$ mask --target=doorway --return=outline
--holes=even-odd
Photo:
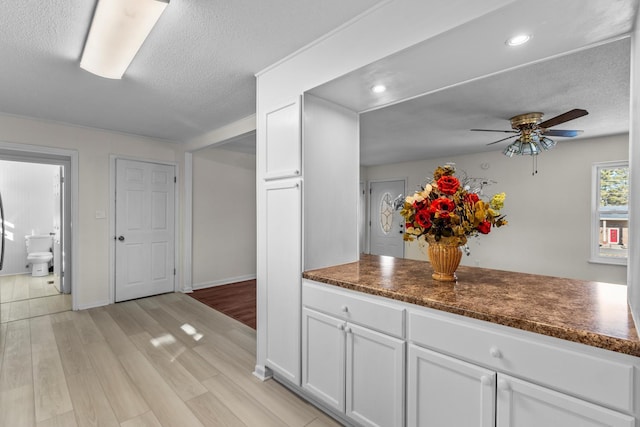
[[[72,157],[50,153],[55,150],[22,151],[7,149],[7,143],[0,143],[0,190],[4,200],[5,250],[5,260],[0,276],[0,321],[4,323],[73,309],[72,295],[71,268],[72,241],[71,236],[71,206],[70,185],[66,185],[65,180],[71,173]]]
[[[114,236],[115,252],[115,302],[124,301],[174,291],[175,285],[175,207],[176,179],[175,166],[150,162],[117,158],[115,162],[115,232]]]
[[[383,255],[396,257],[400,258],[404,257],[404,222],[402,217],[399,212],[394,207],[394,199],[405,194],[405,180],[394,180],[392,181],[380,181],[370,182],[370,201],[369,205],[370,219],[369,227],[370,249],[370,253],[374,255]]]

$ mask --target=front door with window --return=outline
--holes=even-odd
[[[394,181],[371,182],[370,187],[370,253],[376,255],[384,255],[402,258],[404,255],[404,242],[403,238],[404,230],[404,222],[399,212],[393,208],[393,201],[399,196],[403,196],[405,191],[405,184],[404,180],[398,180]]]
[[[115,296],[116,302],[174,291],[175,189],[175,166],[128,160],[116,159],[116,187]]]

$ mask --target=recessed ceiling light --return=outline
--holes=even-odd
[[[532,36],[525,34],[520,34],[507,39],[506,44],[509,46],[518,46],[524,44],[530,40]]]
[[[380,85],[376,85],[371,88],[371,91],[375,93],[382,93],[386,91],[386,87],[384,85],[378,84]]]

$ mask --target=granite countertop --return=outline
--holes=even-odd
[[[427,262],[382,256],[362,255],[360,261],[331,267],[303,272],[304,278],[370,294],[381,296],[486,321],[640,357],[640,340],[627,301],[626,286],[606,283],[577,280],[472,267],[460,266],[456,272],[458,279],[457,283],[435,281],[431,277],[431,268]]]

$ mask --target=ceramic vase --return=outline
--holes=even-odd
[[[451,238],[443,237],[437,242],[433,236],[427,236],[428,248],[428,256],[432,266],[433,270],[432,278],[439,281],[443,281],[452,282],[457,280],[456,271],[460,263],[462,256],[462,250],[461,246],[466,243],[466,239],[456,238]]]

